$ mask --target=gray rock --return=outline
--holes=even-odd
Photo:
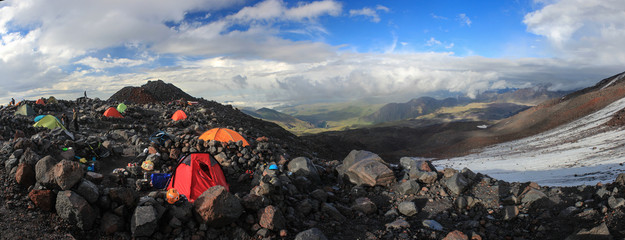
[[[506,206],[503,208],[504,216],[504,220],[510,220],[514,218],[519,215],[519,210],[517,206]]]
[[[133,189],[125,188],[110,188],[112,189],[108,189],[108,192],[110,200],[118,204],[127,206],[132,207],[135,205],[135,200],[136,198],[135,193],[131,190]]]
[[[386,186],[396,181],[392,170],[388,168],[386,163],[376,154],[366,151],[362,151],[352,150],[348,156],[343,161],[343,163],[336,168],[340,176],[346,175],[351,182],[357,185],[362,185],[373,186],[377,185]]]
[[[540,199],[548,197],[541,191],[535,189],[531,189],[524,195],[521,201],[524,204],[530,204]]]
[[[426,184],[431,184],[435,182],[438,178],[438,174],[436,172],[432,172],[422,171],[414,168],[410,170],[409,174],[409,178],[418,180],[423,183]]]
[[[421,187],[419,185],[416,180],[409,180],[398,185],[398,192],[401,194],[405,195],[416,194],[419,192]]]
[[[623,198],[616,198],[612,196],[611,195],[608,199],[608,204],[611,209],[615,209],[621,207],[621,206],[625,206],[625,199]]]
[[[70,190],[65,191],[60,191],[57,195],[55,207],[57,214],[62,218],[74,223],[83,230],[90,230],[93,226],[93,224],[97,216],[96,212],[90,205],[87,201],[78,194]]]
[[[135,211],[131,219],[131,231],[133,237],[148,237],[152,235],[158,226],[157,221],[158,223],[158,215],[156,209],[151,206],[138,206]]]
[[[406,216],[412,216],[418,213],[418,211],[414,202],[410,201],[403,201],[405,202],[401,202],[398,206],[398,209],[400,213]]]
[[[453,194],[458,195],[465,191],[470,184],[470,180],[465,177],[461,174],[457,173],[452,176],[444,181],[445,186],[450,190]]]
[[[101,220],[100,227],[100,231],[105,233],[107,235],[111,235],[117,232],[119,232],[123,231],[124,225],[124,219],[110,212],[106,212],[103,216]]]
[[[316,168],[310,159],[309,159],[305,157],[297,157],[289,162],[287,166],[288,170],[294,174],[298,176],[304,176],[308,178],[316,181],[320,180],[319,174]]]
[[[19,163],[25,163],[29,164],[33,166],[36,165],[37,161],[42,158],[39,155],[29,148],[22,154],[22,155],[19,160]]]
[[[57,161],[52,156],[48,155],[41,159],[36,163],[35,168],[37,182],[41,183],[42,185],[47,186],[55,184],[55,182],[53,174],[50,170],[57,164]]]
[[[430,229],[438,231],[442,231],[443,230],[443,226],[439,223],[433,220],[423,220],[422,223],[423,226]]]
[[[602,187],[598,190],[597,190],[596,194],[598,197],[603,199],[606,196],[610,195],[610,190],[609,192],[605,186],[603,187]]]
[[[388,230],[388,228],[397,229],[406,228],[410,228],[410,224],[406,221],[403,219],[398,219],[390,223],[385,224],[385,226]]]
[[[207,224],[212,226],[219,227],[227,225],[236,220],[242,214],[244,210],[238,198],[229,193],[223,186],[217,185],[208,189],[197,198],[194,203],[194,209],[198,217],[198,222]]]
[[[306,230],[299,233],[295,236],[295,240],[327,240],[327,238],[319,229],[315,228],[311,228],[311,229]]]
[[[600,225],[589,230],[585,229],[582,229],[576,233],[573,234],[567,237],[566,240],[576,240],[597,239],[604,239],[609,240],[613,239],[606,224],[605,223],[601,223]]]
[[[102,174],[94,172],[87,172],[85,176],[85,180],[86,179],[96,184],[100,184],[102,181],[104,177]]]
[[[559,214],[560,217],[567,217],[578,211],[578,208],[574,206],[570,206],[565,209],[562,210]]]
[[[369,198],[365,197],[360,197],[362,198],[357,198],[351,208],[353,210],[362,212],[366,214],[369,214],[377,212],[377,207]]]
[[[100,195],[99,190],[97,185],[90,181],[85,179],[83,179],[77,186],[75,190],[75,192],[79,194],[84,198],[90,203],[92,204],[96,203]]]
[[[321,189],[316,189],[310,194],[313,198],[318,200],[322,202],[326,202],[328,197],[328,196],[327,192]]]
[[[286,221],[282,213],[277,207],[270,205],[263,209],[260,215],[260,218],[259,225],[264,228],[271,230],[277,231],[286,228]]]
[[[54,178],[57,185],[63,190],[67,190],[71,188],[81,180],[84,174],[84,170],[83,169],[78,162],[74,162],[66,160],[62,160],[54,166],[53,171]]]
[[[323,203],[321,208],[321,212],[328,215],[329,216],[333,219],[337,221],[342,222],[346,220],[346,217],[341,214],[334,206],[328,203]]]
[[[4,162],[5,166],[5,169],[9,170],[14,168],[17,167],[18,163],[18,159],[14,158],[10,158]]]

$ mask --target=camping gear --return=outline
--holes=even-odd
[[[183,120],[187,118],[187,115],[183,112],[185,111],[179,110],[178,110],[172,115],[171,119],[173,119],[175,121]]]
[[[195,201],[202,193],[211,187],[218,185],[224,186],[229,192],[229,187],[220,165],[209,153],[191,153],[182,157],[181,157],[175,170],[168,184],[167,190],[174,188],[181,194],[187,197],[187,199],[191,202]]]
[[[45,105],[45,103],[43,99],[44,98],[42,98],[38,99],[35,103],[41,105]]]
[[[58,128],[66,129],[65,128],[62,124],[61,124],[57,118],[51,115],[46,115],[43,117],[32,126],[37,127],[45,127],[52,130]]]
[[[24,105],[19,106],[14,115],[18,115],[31,116],[35,115],[35,112],[30,105],[26,104],[22,104]]]
[[[54,96],[50,96],[47,101],[49,105],[50,104],[54,104],[58,103],[58,101]]]
[[[146,160],[145,162],[144,160],[141,166],[142,169],[146,171],[152,171],[154,168],[154,163],[150,160]]]
[[[271,170],[278,170],[278,168],[276,164],[271,164],[268,169]]]
[[[166,198],[168,203],[173,204],[177,202],[180,198],[180,196],[176,189],[172,188],[167,191]]]
[[[227,143],[231,141],[235,142],[239,141],[243,141],[243,146],[249,146],[249,144],[240,134],[233,130],[225,128],[213,128],[203,133],[199,138],[205,141],[208,141],[213,140]]]
[[[104,147],[103,147],[101,142],[94,142],[96,141],[89,143],[88,141],[87,145],[89,149],[95,156],[94,155],[94,159],[95,161],[95,157],[100,158],[105,158],[109,156],[110,156],[110,151]]]
[[[167,188],[167,183],[172,175],[165,173],[154,173],[150,175],[151,182],[153,187],[157,189],[164,189],[166,186]]]
[[[34,122],[38,122],[39,121],[44,117],[47,115],[38,115],[38,116],[34,118]]]
[[[104,116],[109,117],[119,118],[123,118],[123,117],[116,108],[112,107],[109,107],[103,114]]]
[[[163,131],[156,131],[149,139],[150,141],[155,143],[161,146],[163,146],[167,140],[173,140],[173,137],[165,132]]]
[[[121,103],[117,106],[116,110],[121,113],[124,113],[127,108],[127,105],[123,104],[125,103]]]

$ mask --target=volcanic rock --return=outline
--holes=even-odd
[[[158,219],[158,215],[156,209],[151,206],[139,206],[135,208],[135,211],[131,219],[131,230],[133,237],[148,237],[152,235],[156,229],[158,225],[157,223]]]
[[[66,160],[62,160],[54,166],[53,170],[53,174],[56,184],[63,190],[67,190],[71,188],[80,181],[84,174],[83,168],[76,162]]]
[[[125,225],[124,219],[111,212],[106,212],[103,216],[101,220],[100,227],[100,231],[104,232],[107,235],[111,235],[124,229],[124,223]]]
[[[100,195],[99,190],[97,185],[90,181],[89,180],[83,179],[77,186],[75,190],[74,191],[79,194],[84,198],[90,203],[92,204],[96,203]]]
[[[298,176],[303,176],[313,180],[320,180],[318,172],[311,160],[305,157],[299,157],[292,160],[288,163],[288,170]]]
[[[458,195],[465,191],[470,184],[470,181],[463,175],[458,173],[454,173],[450,178],[444,180],[445,185],[453,194]]]
[[[404,201],[399,204],[398,209],[400,213],[406,216],[412,216],[418,213],[418,211],[414,202],[410,201]]]
[[[395,181],[395,177],[392,170],[388,168],[386,163],[376,154],[366,151],[362,151],[352,150],[348,156],[343,161],[343,163],[336,168],[340,176],[346,175],[353,184],[372,186],[378,185],[387,186]]]
[[[398,192],[401,194],[406,195],[415,194],[419,192],[421,188],[420,187],[416,180],[409,180],[398,185]]]
[[[366,214],[371,214],[377,212],[377,207],[369,198],[365,197],[360,197],[362,198],[357,198],[351,208],[353,210],[362,212]]]
[[[194,209],[199,218],[198,221],[203,222],[211,226],[218,227],[224,226],[229,224],[236,220],[243,212],[243,208],[240,203],[239,199],[231,194],[222,186],[217,185],[208,189],[197,198],[194,203]]]
[[[263,209],[260,215],[260,221],[259,223],[261,227],[276,231],[278,230],[285,229],[286,225],[286,221],[282,213],[277,207],[270,205]]]
[[[96,211],[91,207],[87,201],[78,194],[70,190],[60,191],[57,195],[55,207],[57,212],[59,216],[65,219],[75,223],[80,229],[87,230],[91,229],[96,218]]]
[[[315,228],[311,228],[311,229],[306,230],[299,233],[295,236],[295,240],[327,240],[327,238],[319,229]]]
[[[585,229],[582,229],[575,233],[567,237],[566,240],[576,240],[597,239],[601,239],[610,240],[614,238],[610,235],[610,232],[605,222],[589,230]]]
[[[15,176],[17,183],[25,187],[28,187],[35,184],[36,181],[35,172],[33,168],[30,164],[24,162],[19,164]]]
[[[52,211],[54,208],[55,204],[56,196],[52,190],[42,190],[34,189],[29,192],[28,196],[31,201],[38,207],[43,210],[48,211]]]
[[[443,239],[444,240],[468,240],[468,236],[462,232],[458,230],[454,230],[454,231],[448,233]]]

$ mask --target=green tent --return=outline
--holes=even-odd
[[[35,127],[44,127],[48,128],[52,130],[57,128],[61,128],[65,129],[65,127],[61,124],[57,118],[51,115],[47,115],[33,125]]]
[[[127,107],[124,103],[120,103],[117,107],[118,108],[116,108],[118,112],[123,113],[124,113],[124,112],[127,108]]]
[[[24,105],[19,106],[14,115],[18,115],[31,116],[35,115],[35,112],[30,105],[26,104],[22,104]]]

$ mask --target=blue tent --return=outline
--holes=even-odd
[[[40,121],[42,118],[46,116],[47,115],[40,115],[34,118],[35,123],[36,122]]]

